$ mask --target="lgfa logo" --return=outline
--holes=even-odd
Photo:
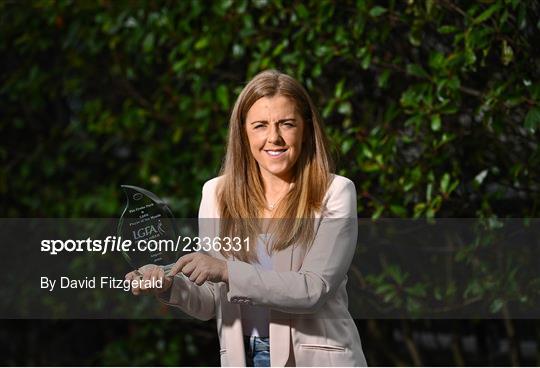
[[[162,224],[160,219],[160,221],[158,221],[157,227],[153,225],[146,226],[133,231],[133,235],[135,240],[148,237],[154,234],[158,234],[162,235],[166,232],[165,231]]]

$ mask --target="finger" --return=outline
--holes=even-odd
[[[159,274],[159,278],[161,286],[161,289],[164,289],[166,284],[170,283],[172,281],[172,277],[167,277],[164,270],[160,266]]]
[[[152,272],[156,266],[157,265],[151,264],[146,264],[138,269],[138,271],[142,274],[144,274],[148,272]]]
[[[200,286],[206,282],[207,280],[207,273],[203,272],[201,272],[194,282],[196,285]]]
[[[158,266],[159,267],[156,267],[152,273],[151,277],[152,281],[152,285],[156,285],[151,288],[153,292],[159,291],[161,289],[157,286],[159,285],[163,285],[162,277],[163,273],[162,267]]]
[[[189,280],[193,282],[195,282],[201,273],[200,270],[196,269],[191,273],[190,277],[189,275]]]
[[[154,286],[155,284],[155,282],[160,279],[160,275],[161,267],[160,268],[159,266],[154,268],[151,274],[151,280],[153,283]]]
[[[179,258],[176,263],[172,266],[168,273],[168,276],[173,276],[179,273],[185,265],[186,264],[190,262],[191,258],[192,257],[188,257],[190,254],[187,255]]]
[[[184,266],[190,262],[194,258],[195,254],[196,253],[190,253],[188,254],[183,256],[179,258],[175,264],[170,270],[168,274],[169,276],[173,276],[177,274],[182,270]]]
[[[199,263],[195,260],[193,260],[193,261],[185,265],[181,270],[182,273],[187,276],[191,276],[195,269],[196,270],[198,267]]]
[[[171,276],[173,276],[180,272],[185,265],[191,261],[191,257],[187,257],[189,256],[189,254],[187,255],[182,257],[181,256],[169,271],[168,275]]]
[[[150,283],[151,285],[152,277],[153,273],[155,269],[155,267],[151,267],[153,268],[145,268],[145,271],[142,278],[143,281],[150,281],[149,285]],[[146,292],[150,291],[148,290],[150,289],[145,286],[146,282],[142,282],[140,287],[141,291]]]
[[[137,269],[130,272],[126,275],[126,279],[132,280],[139,279],[141,274],[141,272]]]
[[[132,287],[131,290],[133,295],[139,295],[141,292],[139,285],[139,282],[135,282],[137,283],[132,283]]]
[[[131,291],[136,295],[138,295],[142,293],[148,293],[150,290],[146,286],[146,282],[143,281],[151,281],[152,275],[153,272],[156,267],[155,265],[151,264],[150,264],[148,265],[143,266],[136,271],[138,274],[138,281],[137,286]]]
[[[127,274],[126,273],[125,279],[128,280],[133,285],[132,281],[134,280],[138,280],[140,276],[139,277],[140,273],[136,270],[134,271],[132,271]],[[137,286],[131,288],[131,291],[133,295],[138,295],[140,294],[140,290],[138,286],[138,283],[136,283]]]
[[[142,276],[143,280],[149,280],[153,271],[153,268],[150,269],[148,268],[143,269],[145,270],[141,269],[142,272]]]
[[[129,280],[129,281],[133,280],[135,275],[135,271],[132,271],[128,273],[125,276],[125,280]]]
[[[139,269],[138,269],[134,271],[133,279],[136,280],[140,280],[138,281],[142,280],[143,274]]]
[[[158,267],[157,269],[156,280],[162,285],[164,285],[165,273],[163,267]]]
[[[164,284],[164,280],[167,280],[172,281],[173,276],[169,276],[169,274],[168,272],[166,273],[163,267],[159,267],[158,272],[158,280],[161,280],[162,282],[162,284]]]
[[[158,267],[157,272],[157,280],[163,280],[163,279],[165,275],[163,268],[164,267]]]

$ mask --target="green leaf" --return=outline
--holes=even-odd
[[[362,152],[365,157],[369,159],[371,159],[373,158],[373,154],[372,152],[366,144],[362,145]]]
[[[335,94],[334,92],[335,97],[339,98],[342,96],[343,92],[344,85],[345,83],[345,79],[341,79],[337,84],[335,90]]]
[[[289,42],[286,38],[283,42],[282,42],[273,50],[272,55],[274,57],[276,57],[280,55],[287,46],[288,46]]]
[[[525,122],[524,124],[525,128],[534,133],[540,124],[540,109],[539,107],[535,107],[530,109],[525,118]]]
[[[400,102],[402,106],[407,107],[417,107],[418,105],[419,99],[417,93],[418,92],[411,87],[404,92],[403,93],[400,99]],[[421,114],[417,114],[412,117],[417,117]]]
[[[153,50],[154,46],[154,34],[152,33],[148,33],[150,34],[147,34],[143,42],[143,48],[144,52],[150,52]]]
[[[298,15],[299,18],[302,19],[306,19],[309,17],[309,13],[307,9],[304,5],[300,3],[300,4],[297,5],[295,10]]]
[[[375,220],[379,218],[383,212],[384,211],[384,207],[383,206],[379,206],[373,214],[372,213],[371,219]]]
[[[196,50],[200,50],[205,48],[208,46],[209,42],[209,38],[207,37],[202,37],[196,42],[194,47]]]
[[[430,54],[429,59],[429,64],[432,69],[437,70],[441,69],[444,67],[446,59],[445,58],[444,54],[440,52],[435,51]]]
[[[182,137],[183,129],[180,128],[182,127],[176,127],[173,133],[172,139],[173,143],[178,143]]]
[[[388,274],[397,284],[401,285],[405,284],[404,283],[408,278],[408,273],[402,271],[400,267],[396,265],[389,265],[386,269],[386,270]]]
[[[439,33],[444,34],[454,33],[454,32],[458,31],[458,28],[454,26],[446,25],[439,27],[438,30]]]
[[[388,303],[389,302],[396,296],[396,292],[393,290],[391,291],[390,291],[384,296],[383,301],[384,303]]]
[[[406,217],[407,215],[407,211],[403,206],[395,204],[392,204],[390,207],[391,212],[396,215],[400,217]]]
[[[503,65],[507,65],[512,62],[514,57],[514,53],[512,47],[508,45],[507,41],[503,39],[502,46],[502,54],[501,56]]]
[[[352,112],[352,107],[349,101],[344,101],[338,105],[338,112],[341,114],[346,115],[350,115]]]
[[[490,311],[495,314],[496,313],[497,313],[501,310],[504,305],[504,301],[503,301],[500,299],[494,299],[490,306]]]
[[[450,181],[450,175],[447,173],[445,173],[441,179],[440,186],[441,192],[444,193],[448,193]]]
[[[425,297],[426,295],[426,285],[421,283],[416,283],[414,286],[410,287],[408,287],[405,289],[407,293],[416,297]]]
[[[493,5],[492,5],[478,16],[474,19],[474,23],[477,24],[483,22],[491,17],[494,13],[500,9],[500,5],[501,4],[497,3]]]
[[[406,69],[408,74],[422,78],[427,78],[431,77],[429,75],[420,65],[416,64],[408,64]]]
[[[434,298],[438,301],[442,301],[443,297],[441,289],[438,285],[437,288],[436,286],[433,292],[434,296]]]
[[[362,59],[361,64],[362,69],[367,70],[369,67],[371,63],[371,53],[366,53]]]
[[[387,84],[390,75],[390,71],[388,70],[384,70],[380,75],[379,73],[377,80],[377,84],[379,88],[385,88]]]
[[[348,139],[344,140],[341,146],[341,150],[343,154],[347,154],[349,152],[352,147],[354,142],[353,139]]]
[[[439,131],[441,128],[441,118],[439,114],[434,114],[436,115],[432,115],[431,120],[431,129],[434,131]]]
[[[375,290],[376,293],[379,294],[386,294],[395,290],[395,288],[393,285],[389,284],[382,284],[384,285],[379,285]]]
[[[387,12],[387,9],[383,7],[379,6],[374,6],[376,7],[371,8],[369,12],[369,15],[373,17],[377,17]]]
[[[229,104],[228,91],[226,86],[224,85],[219,85],[216,91],[218,101],[223,109],[226,110],[229,108]]]
[[[481,296],[485,291],[481,284],[480,283],[477,279],[473,279],[467,286],[464,292],[463,293],[463,297],[465,298]]]
[[[465,59],[467,64],[470,65],[475,63],[477,58],[475,53],[471,48],[467,48],[465,51]]]

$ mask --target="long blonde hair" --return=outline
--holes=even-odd
[[[243,239],[250,237],[250,248],[244,246],[238,251],[220,252],[227,257],[233,256],[241,261],[252,262],[257,260],[257,253],[254,246],[261,231],[259,218],[266,204],[262,179],[258,165],[251,153],[245,126],[247,113],[254,103],[262,97],[285,96],[293,102],[304,122],[304,141],[300,155],[293,169],[293,187],[279,203],[276,208],[274,217],[278,219],[279,226],[273,226],[271,252],[282,250],[293,244],[309,246],[314,238],[313,220],[315,212],[321,210],[324,197],[330,183],[330,176],[333,171],[333,162],[330,155],[326,136],[322,128],[322,121],[307,91],[294,79],[288,75],[275,70],[267,70],[258,74],[244,87],[235,103],[230,120],[226,155],[219,174],[224,176],[218,189],[217,199],[220,213],[220,236],[237,236]]]

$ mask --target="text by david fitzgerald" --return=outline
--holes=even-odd
[[[125,291],[129,291],[134,288],[159,289],[163,287],[163,280],[145,280],[137,279],[129,280],[121,279],[109,276],[95,277],[87,277],[80,279],[72,279],[64,276],[57,279],[53,279],[42,276],[40,281],[41,289],[45,289],[51,292],[58,286],[62,289],[94,289],[98,288],[121,289]]]

